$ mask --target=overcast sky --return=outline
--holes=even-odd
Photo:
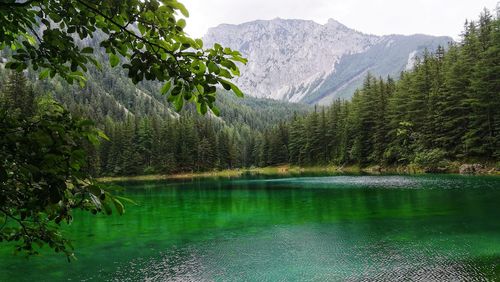
[[[259,19],[272,19],[278,17],[286,19],[308,19],[323,24],[330,18],[335,19],[349,27],[364,32],[378,35],[395,34],[407,34],[422,33],[432,35],[447,35],[457,39],[461,31],[465,19],[476,19],[483,8],[494,9],[498,0],[180,0],[188,9],[190,13],[186,30],[191,36],[202,37],[208,28],[224,23],[236,24]]]

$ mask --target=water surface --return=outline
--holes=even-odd
[[[500,281],[500,177],[470,177],[441,175],[437,176],[338,176],[316,177],[210,179],[127,183],[124,194],[138,202],[139,206],[128,206],[125,216],[94,216],[80,212],[66,233],[75,241],[77,261],[68,264],[63,256],[49,252],[29,260],[12,256],[6,245],[0,245],[0,281],[274,281],[395,281]]]

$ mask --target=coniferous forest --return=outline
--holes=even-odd
[[[461,41],[426,52],[416,60],[413,70],[402,72],[399,79],[374,77],[368,73],[362,87],[356,91],[351,101],[338,100],[328,107],[311,107],[247,98],[242,100],[220,92],[223,111],[220,117],[199,115],[189,106],[179,114],[172,111],[160,111],[147,104],[136,115],[128,114],[113,104],[91,95],[86,102],[78,101],[81,95],[65,96],[65,87],[59,85],[55,95],[75,114],[97,120],[110,140],[101,144],[98,149],[88,146],[88,171],[95,175],[117,176],[121,175],[159,174],[292,164],[303,166],[321,165],[398,166],[416,165],[432,172],[447,168],[449,162],[474,161],[496,163],[500,155],[500,19],[485,10],[477,21],[470,21],[465,24]],[[12,93],[12,85],[19,85],[19,74],[5,79],[4,93]],[[48,86],[38,85],[36,92],[44,92]],[[29,82],[21,82],[28,87]]]
[[[312,165],[336,165],[357,164],[361,166],[378,165],[415,165],[433,171],[446,167],[448,161],[468,161],[497,162],[500,155],[500,20],[485,10],[477,21],[466,22],[464,28],[462,41],[427,52],[417,60],[413,69],[401,73],[400,79],[374,77],[368,74],[361,89],[354,94],[352,101],[337,100],[330,107],[316,107],[308,116],[298,115],[286,121],[263,128],[225,127],[218,120],[189,114],[176,118],[156,119],[146,118],[106,124],[105,130],[114,142],[104,144],[98,153],[101,173],[115,175],[155,172],[192,171],[258,166],[258,167],[290,163],[303,166]]]
[[[289,125],[288,157],[291,163],[303,165],[332,163],[339,165],[353,163],[363,166],[372,165],[404,165],[413,164],[432,170],[447,166],[445,161],[499,161],[500,151],[500,19],[491,15],[488,11],[484,11],[477,22],[469,22],[465,24],[462,41],[424,54],[416,63],[413,70],[401,73],[399,80],[379,78],[367,75],[362,88],[355,92],[352,101],[336,101],[329,108],[317,110],[306,117],[293,120]]]

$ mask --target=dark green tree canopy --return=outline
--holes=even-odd
[[[185,101],[195,102],[199,112],[204,114],[209,107],[217,115],[219,110],[214,106],[216,86],[220,85],[240,96],[244,94],[229,80],[240,74],[237,63],[247,63],[240,53],[216,44],[212,49],[204,49],[202,39],[191,39],[184,31],[186,24],[185,17],[190,16],[184,6],[175,0],[132,0],[128,1],[108,0],[0,0],[0,50],[9,49],[13,52],[12,60],[8,64],[8,68],[21,71],[29,67],[40,71],[40,78],[53,77],[58,74],[70,83],[77,82],[84,84],[88,64],[99,65],[94,56],[97,51],[86,45],[97,33],[105,34],[99,45],[108,54],[111,67],[119,65],[128,70],[128,75],[134,83],[144,80],[157,80],[165,83],[160,92],[169,95],[169,101],[173,102],[177,109],[181,109]]]
[[[111,214],[113,205],[119,214],[124,213],[124,207],[120,199],[125,200],[108,192],[109,188],[99,184],[90,177],[84,167],[88,165],[85,148],[98,144],[101,138],[108,139],[101,131],[97,130],[91,121],[75,118],[59,104],[48,96],[34,98],[34,94],[22,73],[13,73],[0,93],[0,242],[13,242],[16,251],[30,255],[37,254],[43,245],[47,245],[54,250],[66,254],[69,258],[73,256],[71,243],[60,230],[61,222],[70,223],[72,219],[72,210],[79,209],[90,211],[94,213],[103,212]]]

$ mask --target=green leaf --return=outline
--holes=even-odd
[[[182,13],[183,16],[188,17],[189,17],[189,13],[187,9],[186,9],[184,5],[176,1],[174,2],[170,2],[169,5],[174,8],[178,10]]]
[[[203,48],[203,43],[202,39],[195,39],[196,44],[197,44],[200,49]]]
[[[245,58],[243,58],[239,56],[233,56],[230,58],[234,61],[240,62],[244,64],[247,64],[248,60]]]
[[[236,67],[237,68],[230,69],[231,73],[236,76],[240,76],[241,74],[238,68]]]
[[[186,27],[186,21],[184,19],[180,19],[177,21],[177,25],[183,29]]]
[[[177,95],[174,101],[173,100],[173,104],[174,106],[176,111],[178,112],[182,109],[184,102],[183,95]]]
[[[201,61],[199,61],[198,65],[199,69],[197,73],[200,74],[205,74],[206,70],[206,65]]]
[[[172,90],[169,97],[174,97],[178,95],[182,92],[183,88],[181,84],[177,84]]]
[[[118,199],[123,202],[127,202],[134,205],[138,205],[138,203],[137,203],[131,199],[125,197],[119,196],[113,196],[117,199]]]
[[[224,89],[229,91],[230,89],[231,91],[231,87],[230,84],[227,83],[223,81],[220,82]]]
[[[125,211],[124,206],[118,199],[114,198],[112,198],[113,203],[116,209],[120,215],[123,215]]]
[[[231,84],[231,88],[234,93],[239,97],[244,97],[244,96],[243,92],[236,86],[237,85]]]
[[[86,120],[82,120],[78,122],[78,126],[83,127],[90,126],[94,126],[95,124],[92,120],[84,119]]]
[[[219,65],[218,67],[213,61],[209,61],[208,66],[209,71],[210,73],[214,73],[218,74],[220,71]]]
[[[12,70],[17,68],[19,64],[20,63],[14,62],[7,62],[5,66],[5,68],[9,69],[13,69]]]
[[[93,48],[91,47],[86,47],[82,49],[81,52],[84,53],[93,53]]]
[[[40,72],[39,77],[40,80],[42,80],[48,77],[50,73],[50,69],[44,69],[44,70]]]
[[[109,57],[111,67],[113,67],[117,66],[120,61],[119,57],[118,56],[114,54],[110,54]]]
[[[223,69],[221,68],[219,72],[219,76],[221,76],[229,79],[233,78],[233,77],[230,72],[225,69]]]
[[[146,31],[146,27],[141,23],[139,23],[138,26],[139,32],[140,30],[141,35],[144,35]]]
[[[204,93],[204,89],[202,85],[196,85],[197,90],[199,94],[203,95]]]
[[[236,95],[237,96],[241,98],[242,97],[244,97],[244,95],[242,91],[234,84],[226,80],[219,78],[219,82],[224,86],[224,84],[226,84],[230,86],[230,88]]]
[[[220,117],[220,111],[214,104],[211,108],[211,110],[214,115],[218,117],[219,115]]]
[[[203,114],[201,115],[205,115],[207,111],[207,107],[206,103],[202,102],[203,103],[197,103],[196,105],[198,113]]]
[[[163,95],[167,93],[170,90],[171,86],[171,81],[167,81],[169,82],[165,83],[161,89],[161,94],[163,94]]]

